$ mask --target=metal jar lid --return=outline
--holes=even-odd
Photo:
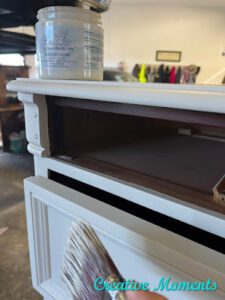
[[[103,12],[109,9],[109,8],[111,1],[112,0],[77,0],[76,2],[81,5],[85,6],[89,6],[90,7],[94,10],[98,12]]]

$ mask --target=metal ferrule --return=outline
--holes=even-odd
[[[103,12],[109,9],[110,4],[111,0],[76,0],[77,3],[83,5],[87,5],[93,8],[98,12]]]
[[[117,291],[106,291],[106,292],[110,297],[111,298],[107,298],[107,296],[103,299],[106,300],[110,299],[113,300],[127,300],[126,294],[125,292]],[[116,282],[114,283],[124,282],[124,279],[120,276],[113,274],[109,276],[106,281],[109,283],[113,283]]]

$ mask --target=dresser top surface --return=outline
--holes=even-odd
[[[84,81],[62,80],[20,79],[10,82],[7,86],[8,90],[20,93],[31,94],[36,94],[65,97],[80,99],[84,99],[109,102],[114,102],[128,104],[143,105],[157,107],[162,107],[197,111],[221,113],[225,113],[225,86],[201,85],[182,85],[160,84],[150,84],[115,82],[102,82]]]

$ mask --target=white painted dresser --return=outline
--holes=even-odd
[[[77,217],[84,219],[92,224],[125,278],[150,282],[150,288],[157,287],[161,277],[171,277],[172,282],[189,281],[205,281],[209,279],[218,282],[219,289],[214,292],[163,291],[162,294],[172,300],[225,300],[225,208],[213,202],[212,196],[204,192],[204,185],[214,168],[210,161],[215,159],[215,173],[220,172],[224,159],[216,157],[223,152],[225,115],[225,87],[207,86],[195,86],[149,85],[120,83],[34,80],[28,79],[19,79],[8,84],[8,90],[18,92],[19,99],[24,103],[28,149],[34,156],[35,176],[25,180],[25,196],[33,286],[46,300],[63,300],[70,299],[65,290],[60,278],[60,271],[67,234],[73,219]],[[187,177],[178,176],[184,156],[187,164],[182,167],[187,173]],[[198,150],[204,155],[206,147],[212,151],[202,163]],[[158,182],[161,163],[167,171]],[[200,168],[193,172],[192,159],[197,166],[199,160]],[[162,140],[155,137],[153,128],[157,128]],[[173,154],[178,146],[181,159],[176,161],[178,156]],[[195,182],[195,175],[197,184],[202,188],[190,188]],[[174,175],[170,182],[170,164],[173,160],[171,171]],[[203,180],[198,180],[198,172],[203,173]],[[117,141],[109,146],[111,138]],[[150,165],[157,173],[152,175]],[[209,175],[205,174],[209,163]],[[93,144],[92,136],[97,137]],[[194,146],[189,147],[190,139]],[[181,146],[187,142],[184,150]],[[208,132],[213,133],[209,139]]]

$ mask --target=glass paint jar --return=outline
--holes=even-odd
[[[88,80],[103,80],[103,32],[101,16],[99,13],[78,7],[60,6],[56,6],[39,9],[37,17],[38,21],[35,27],[36,37],[37,66],[39,78],[46,79],[65,79]]]

